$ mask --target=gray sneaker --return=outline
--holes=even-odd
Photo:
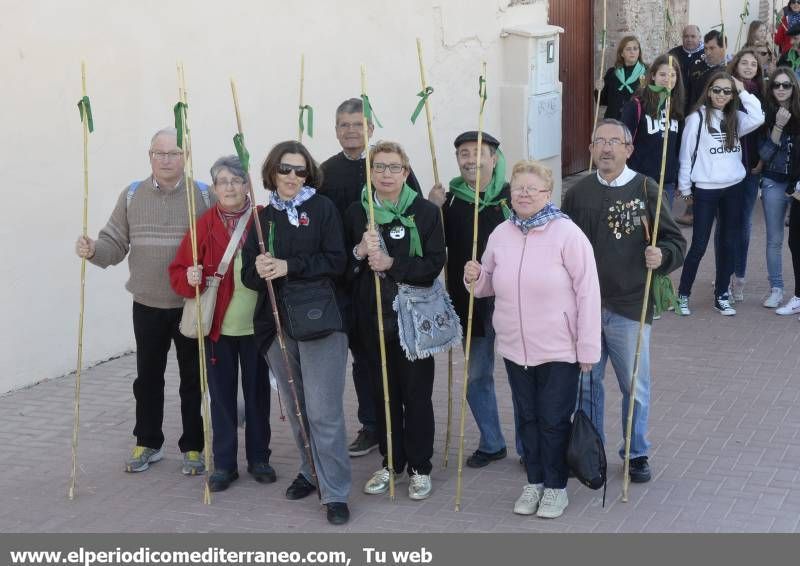
[[[767,308],[775,308],[780,307],[781,303],[783,299],[783,289],[774,287],[771,290],[770,295],[763,301],[763,306]]]
[[[202,475],[205,471],[205,466],[201,452],[189,450],[183,454],[183,460],[182,473],[185,475]]]
[[[408,488],[408,494],[410,499],[415,500],[423,500],[428,498],[432,491],[432,485],[430,475],[419,474],[415,471],[411,471],[409,478],[410,482]]]
[[[374,473],[373,475],[366,483],[363,490],[365,494],[382,494],[388,492],[389,486],[390,474],[388,468],[384,467]]]
[[[540,484],[526,484],[523,488],[522,494],[516,501],[513,508],[513,513],[521,515],[532,515],[537,512],[544,489],[543,484],[539,483]]]
[[[537,511],[537,516],[541,518],[556,518],[561,516],[568,505],[568,499],[566,489],[545,488]]]
[[[125,471],[129,473],[133,473],[145,471],[149,468],[150,463],[154,463],[164,458],[163,446],[157,449],[136,445],[133,450],[130,457],[126,463],[125,467]]]

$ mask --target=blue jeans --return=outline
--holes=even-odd
[[[567,486],[568,474],[566,454],[570,431],[570,419],[578,389],[579,365],[574,363],[550,362],[535,366],[524,367],[504,359],[515,404],[518,408],[520,423],[519,431],[523,441],[528,484],[543,483],[545,488],[563,489]]]
[[[746,275],[746,271],[752,223],[752,214],[758,194],[759,183],[762,178],[758,175],[748,174],[742,182],[740,200],[741,205],[740,214],[740,229],[738,233],[738,237],[735,241],[734,258],[734,273],[737,278],[744,279]],[[716,224],[714,237],[715,251],[715,258],[718,265],[720,262],[720,230],[719,223]]]
[[[788,183],[777,181],[765,176],[762,183],[762,203],[765,219],[767,240],[766,245],[766,252],[768,279],[771,287],[783,289],[784,285],[782,275],[782,249],[784,237],[784,223],[786,211],[790,198],[784,193]]]
[[[486,453],[494,453],[506,447],[506,442],[503,435],[499,418],[494,382],[495,342],[495,331],[492,324],[493,307],[484,310],[484,320],[476,319],[474,323],[481,325],[484,336],[471,338],[470,365],[468,375],[467,400],[480,433],[479,450]],[[519,455],[523,455],[522,444],[517,432],[517,451]],[[518,431],[517,410],[514,406],[514,413],[515,431]]]
[[[614,369],[622,396],[621,415],[623,443],[619,451],[620,457],[624,457],[624,446],[630,391],[630,387],[639,328],[639,323],[604,309],[601,314],[601,357],[598,363],[593,366],[594,398],[592,397],[589,379],[583,378],[581,394],[584,411],[592,417],[593,423],[605,441],[603,424],[604,420],[604,378],[606,366],[609,358]],[[650,444],[647,439],[651,381],[649,351],[651,326],[645,324],[639,362],[639,369],[636,384],[630,454],[631,459],[648,455]]]
[[[221,335],[216,343],[206,338],[207,366],[213,436],[213,451],[215,470],[237,471],[238,429],[238,418],[237,403],[239,366],[243,372],[241,377],[246,419],[245,436],[246,459],[249,465],[269,462],[271,452],[269,446],[271,435],[270,420],[270,403],[271,389],[268,383],[268,365],[259,352],[253,335],[239,336]]]
[[[666,194],[667,202],[662,204],[662,206],[667,205],[671,213],[674,202],[674,200],[676,189],[676,182],[668,183],[665,182],[663,188],[665,196]]]
[[[691,245],[684,262],[678,293],[689,297],[701,261],[707,249],[715,216],[720,226],[720,242],[719,259],[716,263],[715,296],[720,297],[727,293],[731,275],[734,270],[734,254],[740,230],[741,184],[721,189],[708,189],[694,188],[694,219]]]

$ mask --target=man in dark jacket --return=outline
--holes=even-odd
[[[684,27],[682,34],[682,44],[670,49],[669,54],[676,58],[680,67],[685,91],[689,89],[689,71],[692,65],[697,61],[701,59],[704,53],[704,45],[701,40],[701,33],[698,26],[691,24]]]
[[[481,179],[478,234],[478,259],[482,254],[491,231],[506,219],[510,208],[509,187],[505,180],[506,163],[497,139],[483,132],[481,157],[477,152],[477,130],[461,133],[455,140],[456,156],[461,175],[451,180],[447,194],[440,185],[434,186],[429,194],[429,199],[442,207],[448,256],[447,272],[450,294],[456,311],[462,322],[462,329],[466,332],[468,309],[468,294],[462,283],[464,265],[471,259],[475,187],[477,168],[481,167]],[[492,461],[507,457],[507,449],[500,425],[493,377],[494,369],[494,344],[495,334],[492,323],[494,304],[493,298],[475,299],[468,380],[467,399],[480,432],[479,446],[467,460],[467,465],[474,468],[484,467]],[[521,456],[523,452],[520,444],[516,450]]]

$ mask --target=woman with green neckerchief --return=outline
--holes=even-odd
[[[369,217],[366,188],[362,192],[361,201],[352,204],[345,213],[344,221],[346,242],[350,254],[347,278],[355,310],[357,332],[374,368],[373,375],[381,377],[374,276],[375,272],[382,278],[380,287],[387,362],[393,450],[393,466],[398,477],[407,469],[409,476],[408,496],[415,500],[427,499],[432,491],[431,478],[434,432],[434,417],[432,399],[435,360],[431,357],[411,361],[407,357],[400,342],[397,317],[392,305],[398,293],[398,284],[431,287],[445,264],[446,256],[440,213],[435,205],[420,197],[405,183],[409,172],[409,159],[399,143],[381,141],[370,152],[376,230],[368,230]],[[374,399],[383,464],[364,485],[365,494],[384,494],[389,488],[384,402],[381,379],[376,379]]]
[[[597,87],[600,91],[600,104],[606,107],[604,118],[620,119],[623,104],[628,101],[644,81],[647,67],[642,60],[640,43],[635,36],[625,36],[620,41],[617,48],[615,65],[607,71],[603,79],[598,81]]]

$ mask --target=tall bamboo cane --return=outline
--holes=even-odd
[[[76,494],[76,481],[78,462],[78,440],[80,413],[80,387],[83,353],[83,340],[85,301],[85,286],[86,258],[81,258],[79,313],[76,374],[74,402],[74,419],[72,439],[72,464],[70,485],[68,491],[68,499],[73,500]],[[83,176],[84,184],[82,222],[82,235],[85,239],[88,234],[88,206],[89,184],[88,155],[88,139],[90,131],[91,111],[87,104],[86,71],[85,62],[81,61],[82,87],[82,98],[78,105],[81,109],[83,137]]]
[[[429,145],[431,156],[434,179],[434,184],[438,185],[440,181],[432,127],[432,115],[427,95],[428,87],[425,76],[421,38],[416,38],[420,73],[420,79],[424,101],[424,105],[426,116]],[[443,467],[446,468],[448,464],[449,451],[451,435],[452,412],[453,406],[452,390],[453,384],[453,356],[452,349],[448,349],[448,388],[447,419],[443,461]],[[449,292],[449,281],[446,262],[444,272],[445,287]],[[444,216],[440,207],[440,216],[443,228],[444,230]]]
[[[179,63],[177,67],[179,90],[180,115],[175,117],[182,121],[182,139],[178,140],[184,156],[184,180],[186,189],[190,239],[192,251],[193,266],[196,271],[198,266],[195,187],[194,182],[190,131],[188,125],[187,100],[187,94],[183,64]],[[203,500],[206,505],[212,503],[208,481],[211,467],[211,442],[209,426],[210,418],[206,359],[205,346],[205,335],[203,325],[202,307],[200,297],[200,286],[195,286],[196,328],[198,348],[199,368],[202,402],[204,437],[204,455],[206,472],[204,480],[204,495]]]
[[[387,452],[387,466],[389,473],[389,492],[391,501],[395,499],[395,475],[393,457],[392,425],[391,420],[387,362],[380,277],[377,272],[373,272],[376,297],[376,309],[378,326],[382,384],[384,397],[384,404]],[[361,64],[361,93],[363,101],[362,108],[365,151],[366,189],[369,213],[369,230],[376,230],[374,207],[371,179],[371,163],[369,151],[369,135],[368,120],[371,113],[366,85],[366,70],[365,65]]]
[[[640,367],[640,358],[650,294],[650,290],[653,274],[653,268],[648,268],[647,270],[643,300],[639,324],[633,369],[630,384],[626,428],[623,473],[623,487],[622,502],[628,502],[628,488],[630,481],[629,475],[630,463],[630,450],[637,377]],[[662,146],[662,157],[655,215],[652,232],[650,245],[655,246],[657,241],[660,219],[664,181],[670,130],[671,102],[671,89],[665,100],[665,115],[664,138]],[[673,58],[670,54],[668,62],[672,70]]]
[[[607,0],[603,0],[603,28],[601,38],[601,61],[598,76],[602,78],[605,70],[606,40],[607,42]],[[591,140],[593,141],[599,116],[600,101],[602,89],[597,91],[597,97],[595,105],[594,119],[593,123],[592,136]],[[591,172],[593,164],[592,156],[590,151],[588,170]]]
[[[303,127],[304,97],[304,54],[305,53],[301,54],[300,71],[299,101],[299,113],[298,134],[297,141],[302,143],[303,135]]]
[[[313,454],[310,445],[310,436],[305,424],[301,405],[295,383],[294,372],[289,360],[284,331],[277,308],[277,300],[272,281],[267,279],[266,284],[268,293],[272,306],[272,312],[276,327],[276,335],[285,367],[290,392],[293,398],[296,416],[307,460],[308,460],[313,480],[317,487],[318,498],[321,498],[321,488],[319,484]],[[246,172],[251,204],[252,215],[258,241],[259,250],[262,255],[267,255],[267,251],[257,208],[254,189],[249,169],[249,163],[241,162]],[[247,161],[249,157],[245,146],[236,85],[233,79],[230,79],[231,88],[234,105],[238,134],[234,139],[238,153],[241,146],[240,161]],[[242,152],[248,157],[242,160]]]
[[[465,418],[467,401],[468,372],[469,368],[474,305],[474,281],[469,286],[468,315],[464,350],[465,354],[461,401],[459,439],[457,480],[455,510],[460,511],[463,466]],[[481,181],[481,167],[484,109],[486,98],[486,62],[483,62],[479,82],[479,91],[480,103],[478,123],[477,150],[477,160],[473,220],[472,249],[471,257],[472,261],[477,261],[479,210],[479,205]]]
[[[740,20],[740,24],[738,29],[736,45],[735,51],[738,52],[740,47],[743,28],[745,19],[749,14],[749,4],[748,0],[744,0],[743,10],[739,16]]]

